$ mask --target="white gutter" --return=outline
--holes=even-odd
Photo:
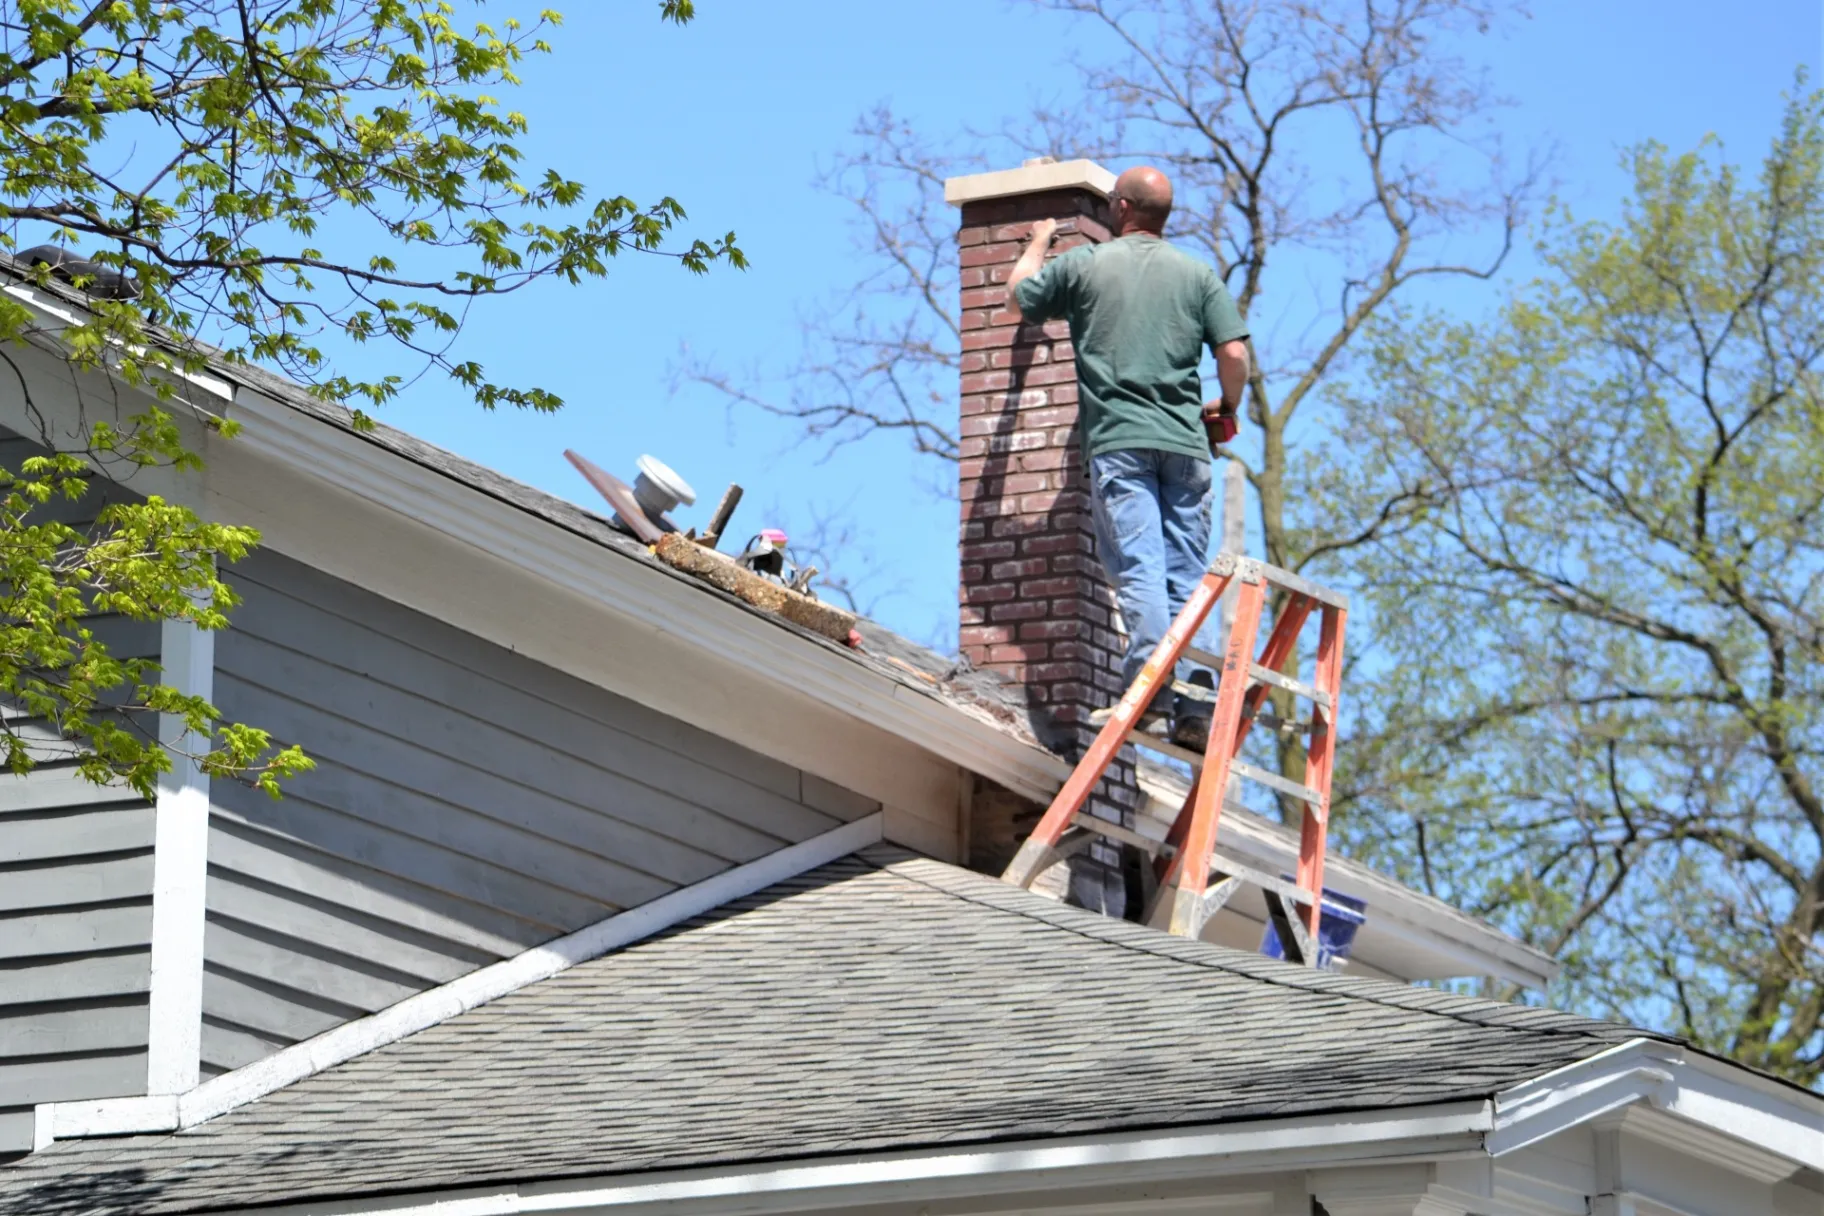
[[[333,1066],[437,1024],[484,1003],[651,936],[684,921],[881,841],[884,816],[878,812],[726,871],[410,997],[369,1016],[351,1021],[176,1095],[40,1104],[35,1109],[34,1151],[62,1139],[182,1130],[217,1116]]]
[[[1362,1166],[1495,1159],[1575,1127],[1610,1125],[1625,1112],[1663,1142],[1688,1146],[1691,1154],[1765,1181],[1780,1180],[1794,1164],[1824,1169],[1824,1099],[1662,1041],[1639,1038],[1504,1091],[1493,1099],[1414,1108],[1019,1142],[975,1148],[941,1148],[755,1167],[751,1165],[538,1182],[241,1209],[246,1216],[527,1216],[563,1213],[606,1213],[619,1216],[758,1216],[892,1203],[906,1206],[1025,1192],[1124,1186]]]
[[[1522,1149],[1565,1130],[1628,1108],[1643,1108],[1662,1117],[1653,1120],[1664,1138],[1677,1142],[1683,1128],[1694,1152],[1715,1155],[1718,1138],[1740,1144],[1742,1156],[1769,1154],[1812,1170],[1824,1171],[1824,1097],[1666,1042],[1640,1037],[1497,1094],[1493,1100],[1494,1123],[1487,1140],[1487,1152],[1497,1157]]]
[[[1423,1160],[1476,1150],[1492,1116],[1486,1101],[1401,1110],[1298,1118],[1174,1130],[1018,1142],[975,1149],[943,1149],[831,1159],[758,1168],[744,1166],[489,1187],[353,1200],[329,1200],[239,1210],[264,1216],[529,1216],[540,1213],[612,1212],[619,1216],[709,1216],[747,1216],[853,1207],[889,1201],[905,1205],[1032,1190],[1296,1170],[1325,1166]]]

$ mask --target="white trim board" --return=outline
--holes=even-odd
[[[374,1014],[344,1024],[176,1095],[37,1105],[34,1143],[39,1149],[59,1139],[173,1131],[193,1126],[331,1067],[442,1022],[479,1005],[646,938],[682,922],[881,841],[884,815],[875,813],[609,917],[564,936],[405,999]]]
[[[161,775],[155,802],[153,902],[151,931],[147,1095],[174,1095],[197,1086],[200,1075],[201,1033],[210,780],[193,759],[175,752],[181,748],[204,750],[209,744],[186,731],[182,717],[160,714],[160,743],[173,751],[170,770]],[[185,621],[164,620],[161,631],[162,679],[181,692],[213,701],[214,634]]]
[[[1358,1163],[1423,1160],[1475,1151],[1492,1115],[1487,1102],[1469,1102],[1397,1111],[1281,1119],[1237,1124],[1024,1141],[974,1148],[946,1148],[839,1158],[769,1167],[738,1166],[517,1184],[362,1199],[320,1201],[245,1210],[267,1216],[529,1216],[540,1213],[612,1212],[620,1216],[664,1213],[668,1216],[742,1216],[854,1207],[890,1201],[898,1205],[1145,1180],[1149,1184],[1197,1177],[1234,1177]]]
[[[1727,1165],[1753,1177],[1774,1177],[1773,1158],[1824,1172],[1824,1098],[1670,1043],[1640,1037],[1497,1094],[1494,1099],[1495,1118],[1485,1146],[1496,1158],[1535,1144],[1569,1128],[1627,1112],[1627,1117],[1650,1126],[1654,1138]]]

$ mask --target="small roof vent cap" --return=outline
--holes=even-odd
[[[651,455],[642,455],[636,463],[638,474],[633,488],[636,499],[647,516],[655,519],[664,515],[681,503],[687,506],[694,504],[696,497],[694,489],[672,469]]]

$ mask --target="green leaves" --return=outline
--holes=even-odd
[[[224,628],[237,598],[217,574],[218,562],[238,560],[259,540],[255,530],[205,522],[188,509],[154,497],[100,503],[94,466],[138,468],[195,462],[181,446],[172,416],[155,407],[119,428],[96,423],[85,452],[49,452],[24,458],[15,472],[0,468],[0,700],[11,712],[0,718],[0,762],[12,773],[25,773],[43,760],[70,762],[89,781],[124,784],[149,798],[173,757],[158,742],[157,714],[180,718],[195,743],[181,747],[178,754],[219,776],[243,779],[276,793],[278,780],[307,770],[311,762],[295,747],[274,750],[265,731],[224,723],[209,703],[162,682],[159,663],[141,657],[118,658],[98,633],[96,623],[113,618],[142,622],[185,621],[204,631]],[[61,519],[86,514],[94,519],[79,527]]]
[[[0,706],[0,762],[16,773],[52,758],[99,782],[122,782],[148,796],[173,759],[156,735],[159,716],[181,721],[190,740],[175,752],[212,775],[246,780],[268,791],[310,765],[303,753],[163,682],[155,662],[114,655],[95,626],[98,621],[184,621],[206,631],[225,627],[236,598],[217,572],[259,542],[254,530],[213,523],[156,496],[95,506],[77,528],[60,505],[98,495],[99,472],[198,468],[178,429],[179,385],[213,358],[265,363],[349,408],[357,428],[421,369],[438,368],[482,405],[553,411],[563,402],[543,387],[500,384],[451,351],[478,300],[511,294],[544,277],[575,284],[603,276],[623,251],[672,258],[691,273],[746,262],[733,236],[682,240],[683,206],[593,193],[560,169],[525,165],[526,116],[501,102],[561,19],[549,10],[526,22],[475,0],[19,0],[0,24],[0,249],[46,243],[79,248],[94,267],[124,275],[134,290],[101,292],[93,269],[63,278],[90,297],[73,321],[48,332],[19,300],[0,296],[0,375],[30,390],[9,350],[58,348],[77,374],[70,378],[161,403],[121,424],[90,422],[78,451],[50,452],[0,475]],[[379,376],[348,373],[323,335],[394,346]],[[695,15],[688,0],[664,0],[659,18],[683,25]],[[234,420],[197,417],[222,435],[234,434]]]
[[[1366,390],[1340,394],[1357,474],[1332,489],[1338,511],[1405,493],[1424,505],[1360,555],[1356,574],[1389,663],[1357,694],[1374,708],[1356,755],[1358,845],[1433,883],[1437,893],[1500,921],[1565,960],[1564,996],[1598,1011],[1668,1027],[1742,1060],[1815,1084],[1824,1073],[1824,443],[1824,94],[1791,99],[1780,134],[1753,180],[1704,149],[1682,156],[1650,144],[1629,155],[1636,188],[1618,223],[1581,225],[1560,211],[1540,248],[1549,271],[1486,323],[1406,316],[1379,330]]]
[[[86,247],[95,262],[127,273],[140,285],[140,299],[113,310],[101,339],[131,346],[150,345],[154,327],[224,343],[229,353],[268,363],[350,405],[379,405],[396,393],[401,378],[347,376],[318,338],[326,331],[395,341],[411,359],[441,369],[482,403],[554,408],[562,402],[545,390],[496,385],[447,354],[471,298],[511,293],[540,278],[600,278],[623,250],[670,257],[695,274],[719,262],[746,265],[733,234],[668,246],[685,214],[670,197],[646,205],[615,195],[592,202],[586,186],[552,168],[527,173],[519,145],[528,119],[499,101],[559,17],[464,23],[483,7],[440,0],[211,0],[179,6],[136,0],[100,6],[40,0],[0,32],[0,217]],[[327,213],[366,227],[385,247],[346,252],[307,246]],[[123,139],[134,146],[124,171],[96,167]],[[682,24],[695,16],[692,3],[666,0],[660,18]]]

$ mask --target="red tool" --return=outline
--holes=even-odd
[[[1203,419],[1207,437],[1212,450],[1234,439],[1239,430],[1238,414],[1233,407],[1222,406],[1214,416],[1206,414]]]
[[[1025,888],[1045,869],[1087,845],[1095,834],[1151,853],[1159,888],[1145,919],[1170,898],[1169,932],[1194,939],[1242,881],[1259,885],[1288,957],[1315,967],[1347,598],[1339,593],[1245,556],[1225,552],[1213,561],[1186,604],[1002,877]],[[1233,774],[1302,800],[1305,805],[1296,886],[1215,855],[1223,795]],[[1162,842],[1086,813],[1084,804],[1121,748],[1130,742],[1186,762],[1198,772],[1168,835]],[[1209,742],[1202,756],[1135,728],[1140,714],[1183,657],[1220,669]],[[1299,783],[1238,758],[1270,687],[1288,691],[1312,704],[1305,782]],[[1231,582],[1238,587],[1235,621],[1221,657],[1192,646],[1191,641]],[[1307,684],[1281,672],[1306,622],[1316,612],[1320,617],[1314,683]],[[1286,593],[1281,611],[1257,660],[1252,657],[1268,584]]]

